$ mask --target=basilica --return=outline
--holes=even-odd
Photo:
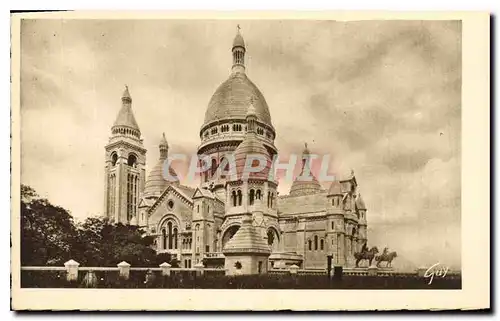
[[[269,269],[296,265],[304,269],[326,269],[327,256],[331,254],[333,265],[348,267],[354,266],[354,254],[367,243],[366,207],[357,188],[358,184],[353,172],[335,179],[328,188],[323,188],[306,163],[302,161],[302,172],[312,176],[308,181],[295,178],[288,195],[277,195],[278,182],[269,173],[272,169],[270,165],[244,179],[217,174],[219,167],[229,155],[235,160],[237,172],[241,172],[247,154],[260,155],[270,162],[279,151],[273,142],[277,134],[273,125],[269,109],[263,94],[245,73],[245,42],[238,29],[232,45],[232,66],[230,75],[217,89],[209,101],[204,120],[199,132],[200,142],[197,152],[198,156],[211,158],[211,166],[201,174],[201,181],[196,189],[165,178],[164,167],[169,151],[169,146],[164,134],[159,143],[160,157],[146,174],[146,154],[139,126],[133,114],[131,96],[127,87],[122,96],[122,106],[111,129],[111,135],[105,149],[105,200],[104,209],[107,217],[116,222],[141,226],[148,234],[156,237],[154,245],[158,253],[169,253],[176,257],[181,267],[189,268],[201,263],[208,267],[246,266],[261,273]],[[307,147],[301,152],[305,160],[310,153]],[[176,176],[175,170],[169,167],[170,176]]]

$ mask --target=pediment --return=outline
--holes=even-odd
[[[169,185],[156,201],[150,208],[150,212],[152,212],[161,205],[169,199],[173,197],[177,199],[188,206],[189,207],[193,208],[193,202],[192,198],[190,198],[184,193],[179,189],[172,185]]]

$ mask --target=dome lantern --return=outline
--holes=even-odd
[[[314,175],[311,170],[311,155],[306,142],[305,144],[302,156],[302,164],[301,173],[297,176],[292,184],[290,191],[290,196],[296,196],[314,194],[321,192],[322,190],[321,186],[317,179]]]
[[[250,103],[250,105],[247,111],[246,117],[247,125],[247,133],[255,133],[255,123],[257,119],[256,110],[253,104],[254,98],[255,97],[252,97]]]
[[[232,51],[233,59],[233,64],[232,69],[233,73],[244,73],[245,71],[245,66],[244,62],[245,54],[246,50],[244,40],[241,34],[240,33],[240,27],[238,24],[237,29],[237,33],[233,41]]]

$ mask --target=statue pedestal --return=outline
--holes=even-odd
[[[369,266],[367,270],[368,272],[368,276],[376,276],[378,272],[378,268],[375,266],[370,266],[370,268]]]

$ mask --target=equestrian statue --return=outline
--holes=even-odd
[[[394,251],[390,252],[389,251],[388,247],[385,247],[383,253],[380,255],[375,256],[375,260],[377,263],[377,267],[379,267],[381,262],[387,262],[386,265],[386,267],[392,267],[392,263],[393,259],[397,257],[397,252]]]
[[[365,242],[360,252],[356,252],[354,253],[354,257],[356,260],[356,267],[360,267],[358,265],[360,261],[366,260],[369,262],[369,266],[371,266],[373,260],[376,254],[379,253],[378,248],[375,246],[368,250],[367,244]]]

